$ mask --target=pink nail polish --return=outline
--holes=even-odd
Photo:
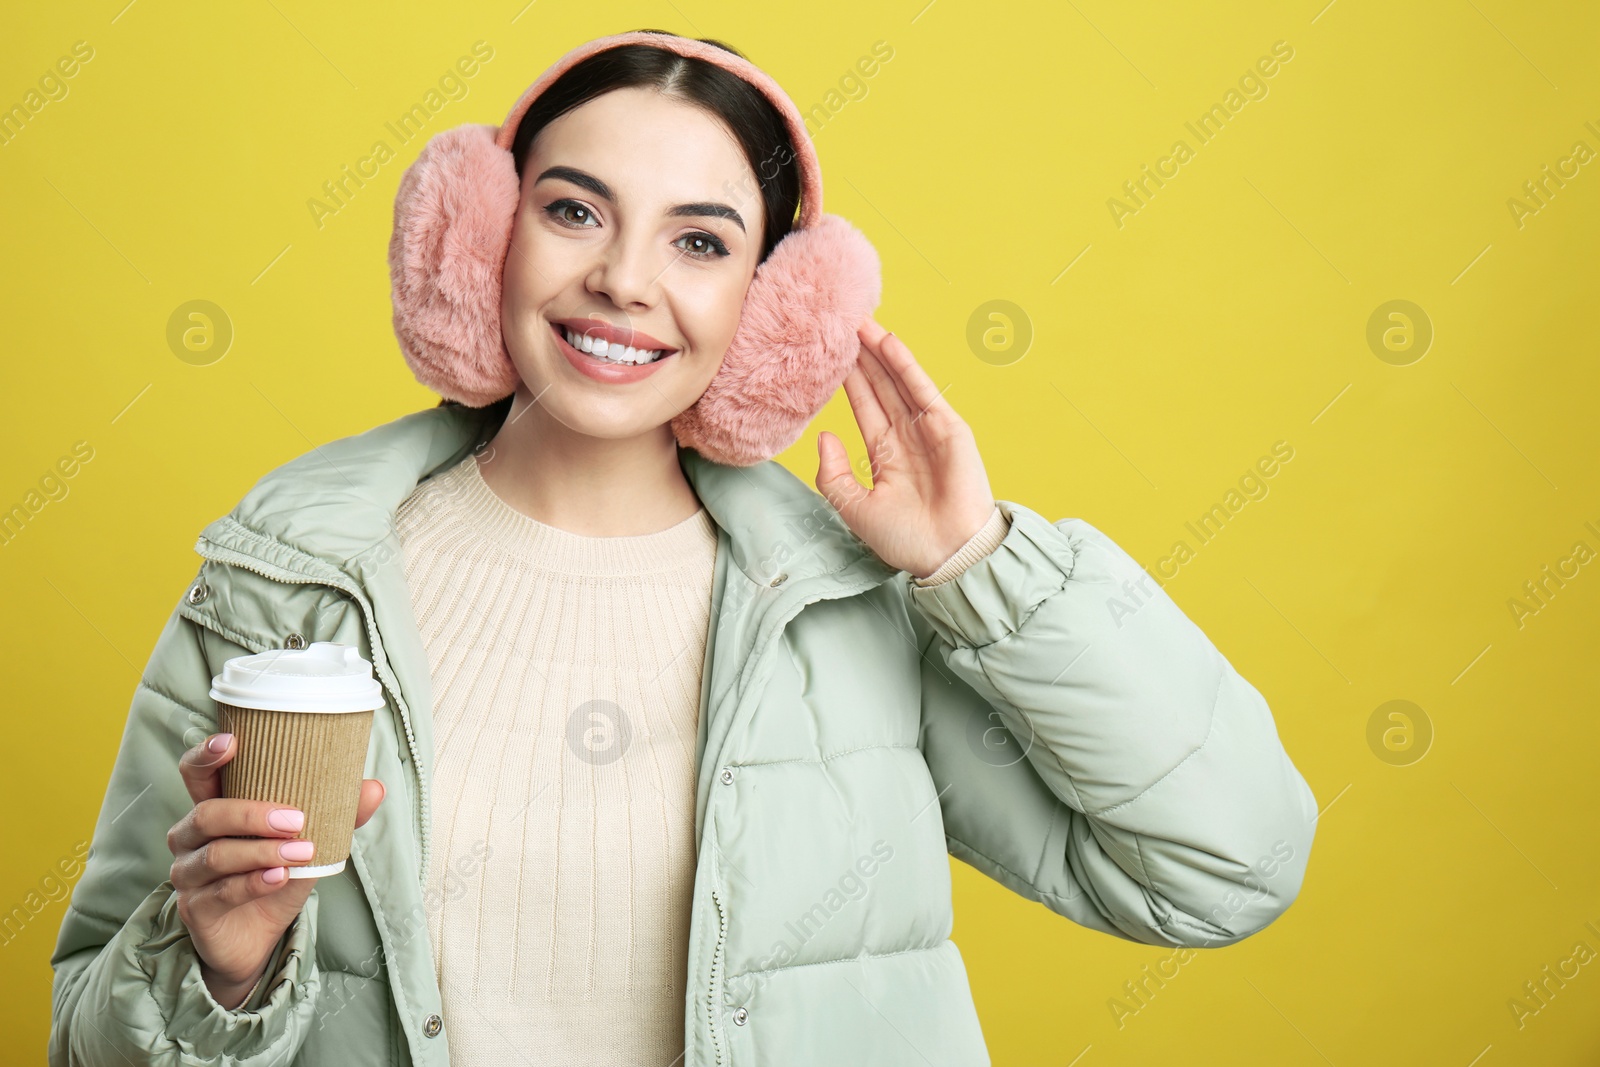
[[[280,845],[278,850],[281,857],[288,860],[301,861],[310,859],[314,854],[314,842],[296,839],[287,841]]]

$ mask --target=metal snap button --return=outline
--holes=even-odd
[[[777,587],[784,583],[789,577],[786,572],[781,572],[769,583],[770,587]]]
[[[285,642],[286,649],[297,650],[304,649],[307,644],[306,639],[299,633],[295,632],[287,635]]]
[[[187,601],[192,605],[197,605],[205,601],[209,594],[209,586],[202,580],[197,582],[188,590],[187,597]]]
[[[442,1029],[442,1019],[440,1015],[435,1013],[427,1016],[423,1025],[423,1031],[426,1037],[431,1038],[437,1037]]]
[[[734,780],[734,774],[731,768],[725,767],[721,770],[720,779],[723,784],[732,784]]]
[[[742,1006],[735,1010],[733,1017],[735,1024],[741,1026],[746,1024],[748,1013],[746,1008]]]

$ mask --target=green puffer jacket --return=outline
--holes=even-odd
[[[680,448],[681,467],[720,531],[699,721],[695,831],[699,844],[688,949],[685,1067],[769,1064],[977,1065],[990,1062],[953,929],[949,854],[1078,925],[1152,946],[1222,947],[1263,929],[1296,899],[1310,853],[1317,801],[1281,745],[1268,704],[1130,556],[1084,520],[1047,521],[1026,506],[1000,501],[1012,525],[1000,547],[949,582],[921,589],[867,550],[816,492],[775,462],[735,470]],[[52,1065],[447,1065],[449,1059],[426,918],[449,901],[426,896],[432,732],[429,666],[413,614],[392,518],[408,492],[490,440],[508,410],[504,401],[483,409],[437,406],[317,448],[270,473],[196,541],[203,563],[166,624],[135,693],[88,857],[54,950]],[[364,772],[387,785],[387,799],[356,836],[346,871],[320,880],[249,1000],[230,1011],[209,996],[171,890],[166,832],[192,805],[175,766],[182,752],[218,728],[208,685],[229,657],[327,639],[360,647],[386,688]]]

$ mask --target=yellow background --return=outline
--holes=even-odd
[[[1592,6],[1462,2],[1169,5],[1165,12],[1110,3],[718,3],[333,5],[287,0],[220,6],[108,2],[36,6],[0,36],[0,106],[15,103],[80,39],[95,55],[1,152],[7,353],[0,508],[18,504],[79,440],[95,453],[0,553],[9,697],[0,801],[7,815],[0,915],[21,903],[92,828],[137,678],[168,612],[197,569],[193,538],[268,470],[313,447],[435,402],[407,371],[392,336],[385,256],[395,187],[424,138],[400,146],[385,129],[480,39],[495,53],[427,129],[499,120],[532,78],[575,43],[642,26],[727,40],[771,72],[802,108],[825,107],[815,131],[831,210],[863,228],[885,262],[881,321],[904,338],[976,432],[997,496],[1096,524],[1152,570],[1181,538],[1196,550],[1164,588],[1269,700],[1283,740],[1323,807],[1302,896],[1276,925],[1236,946],[1199,953],[1120,1025],[1107,1003],[1169,953],[1080,929],[955,863],[956,929],[995,1064],[1588,1064],[1600,1061],[1600,962],[1592,960],[1520,1028],[1507,1003],[1583,943],[1600,953],[1594,782],[1600,565],[1592,560],[1519,626],[1507,603],[1581,541],[1600,552],[1595,420],[1600,161],[1591,161],[1520,228],[1507,203],[1581,141],[1600,152],[1599,14]],[[1,951],[0,1031],[16,1057],[43,1060],[59,902],[50,902]],[[194,298],[216,302],[234,324],[232,349],[209,367],[180,362],[165,340],[172,310]],[[1405,367],[1380,360],[1365,339],[1373,310],[1398,298],[1420,305],[1435,330],[1430,350]],[[1417,704],[1435,735],[1422,759],[1395,766],[1368,745],[1368,719],[1391,699]],[[1029,351],[980,359],[966,341],[970,316],[991,299],[1017,304],[1034,331]],[[1294,52],[1209,145],[1185,130],[1281,40]],[[1294,454],[1203,548],[1186,529],[1281,440]],[[319,229],[305,203],[382,136],[399,155]],[[1119,229],[1106,203],[1182,138],[1195,155]],[[781,460],[810,483],[819,427],[860,443],[843,393]],[[879,40],[894,56],[849,96],[828,96]]]

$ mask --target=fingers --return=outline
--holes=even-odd
[[[872,355],[876,368],[893,387],[908,411],[908,419],[914,420],[932,412],[939,420],[954,414],[941,391],[917,361],[909,348],[899,336],[887,331],[874,332],[874,341],[866,346]],[[858,333],[866,343],[868,328],[864,327]],[[866,366],[870,361],[863,355],[862,362]]]
[[[882,379],[874,378],[874,382],[883,381],[893,383],[898,377],[887,364],[885,346],[899,339],[875,320],[870,320],[856,331],[865,351],[859,360],[865,371],[874,363]],[[915,411],[911,393],[902,386],[897,386],[895,390],[901,402]],[[894,398],[886,396],[885,404]]]
[[[875,397],[891,424],[903,426],[908,424],[917,412],[908,406],[908,399],[903,393],[870,345],[863,345],[859,361],[860,368],[871,387]]]
[[[172,865],[170,876],[175,889],[192,890],[235,875],[250,874],[251,880],[269,885],[282,884],[288,866],[303,866],[313,861],[315,850],[314,842],[298,839],[272,840],[220,837],[180,856]]]
[[[909,348],[899,336],[891,333],[882,339],[877,350],[880,360],[905,397],[909,405],[918,413],[928,410],[938,404],[942,399],[941,391],[917,361]]]
[[[881,340],[889,331],[874,319],[870,318],[858,329],[858,334],[864,342],[875,348],[880,344]]]
[[[219,733],[211,735],[204,741],[187,750],[178,761],[179,772],[192,799],[196,804],[221,795],[220,768],[232,758],[236,750],[232,733]]]
[[[845,378],[843,385],[864,440],[870,444],[880,438],[889,428],[888,417],[859,362]]]
[[[278,866],[224,877],[196,889],[189,889],[179,894],[179,914],[190,930],[203,929],[226,913],[253,900],[281,893],[285,894],[283,905],[294,908],[293,897],[298,893],[302,903],[318,880],[310,878],[294,880],[287,879],[287,867]]]
[[[176,854],[196,849],[210,840],[220,837],[256,837],[289,838],[304,828],[304,814],[293,808],[268,802],[218,797],[198,802],[168,833],[168,848]]]
[[[374,779],[362,779],[356,819],[354,825],[358,828],[364,825],[374,813],[386,795],[386,790],[381,781]]]
[[[221,749],[214,752],[206,742],[195,746],[180,758],[180,773],[196,804],[167,834],[168,849],[177,857],[171,868],[172,885],[179,889],[209,888],[207,896],[231,907],[279,888],[287,881],[287,867],[311,863],[315,854],[315,843],[294,838],[304,827],[304,814],[290,806],[268,802],[220,797],[219,767],[233,757],[235,746],[231,734],[220,734],[208,739]],[[369,820],[385,797],[386,789],[378,779],[362,779],[355,826],[359,827]]]

